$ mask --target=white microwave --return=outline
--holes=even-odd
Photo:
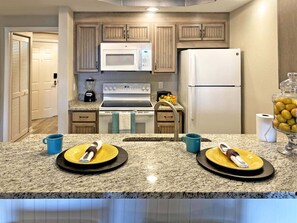
[[[100,61],[101,71],[152,71],[152,43],[100,43]]]

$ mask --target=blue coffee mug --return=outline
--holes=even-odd
[[[52,135],[48,135],[45,139],[44,137],[43,142],[45,144],[47,144],[47,153],[51,155],[54,154],[60,153],[62,150],[63,139],[63,135],[61,134],[50,134]]]
[[[193,133],[189,133],[181,137],[181,140],[186,143],[186,149],[187,151],[192,153],[196,153],[200,152],[201,142],[201,136],[197,134]]]

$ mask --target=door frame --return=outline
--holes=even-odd
[[[4,48],[5,46],[4,53],[4,76],[3,81],[4,79],[3,100],[3,141],[10,141],[10,129],[11,131],[10,122],[11,99],[10,93],[11,73],[11,51],[10,53],[11,45],[11,34],[15,32],[57,32],[57,34],[59,30],[58,27],[5,27],[4,30]],[[31,82],[30,80],[29,90],[30,89],[29,97],[29,101],[31,101]],[[31,102],[30,103],[29,114],[31,111]],[[31,68],[29,78],[31,79]],[[31,113],[30,115],[30,119],[29,119],[31,122]],[[30,43],[32,40],[31,38]]]

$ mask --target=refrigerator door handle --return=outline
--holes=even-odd
[[[191,120],[194,120],[195,112],[196,105],[195,92],[195,87],[190,87],[190,93],[191,103],[189,103],[189,116]]]
[[[197,85],[196,80],[197,77],[196,72],[196,56],[194,53],[191,57],[191,61],[192,73],[189,74],[189,86],[193,86]]]

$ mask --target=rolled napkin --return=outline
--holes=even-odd
[[[277,135],[276,131],[273,127],[273,119],[274,119],[273,115],[267,114],[256,114],[256,132],[257,136],[260,141],[269,142],[276,142],[276,135]]]
[[[220,143],[219,146],[220,151],[225,155],[239,167],[243,168],[247,168],[249,167],[248,165],[240,156],[235,150],[231,149],[231,147],[224,143]]]
[[[90,162],[91,160],[94,156],[100,149],[102,146],[102,141],[100,140],[93,142],[88,148],[84,154],[80,159],[80,162]]]

